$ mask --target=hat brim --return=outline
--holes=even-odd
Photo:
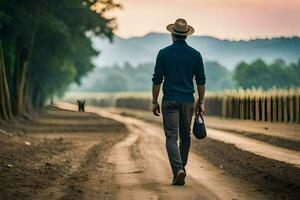
[[[189,28],[188,32],[184,33],[180,32],[178,32],[175,30],[174,29],[174,24],[169,24],[166,28],[168,31],[176,35],[185,35],[183,36],[188,35],[192,35],[194,32],[194,28],[191,26],[189,25],[188,24]]]

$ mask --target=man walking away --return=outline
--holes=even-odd
[[[153,99],[152,104],[152,110],[154,115],[159,116],[160,112],[160,107],[158,101],[159,92],[161,83],[163,82],[163,96],[162,105],[163,123],[166,139],[166,147],[170,163],[174,177],[172,183],[174,185],[184,185],[185,183],[186,172],[185,167],[187,163],[190,146],[190,129],[192,116],[194,112],[194,87],[193,80],[195,79],[198,91],[198,99],[196,102],[195,110],[196,114],[203,113],[205,109],[204,104],[205,82],[206,81],[205,76],[203,63],[201,54],[186,43],[186,38],[194,32],[194,28],[188,25],[185,19],[177,19],[175,23],[167,26],[166,28],[172,35],[173,44],[165,48],[160,50],[157,56],[156,63],[152,80],[153,84],[152,91]],[[178,134],[180,139],[179,148],[177,142],[178,138]]]

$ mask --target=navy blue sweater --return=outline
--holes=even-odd
[[[194,95],[193,97],[194,89],[193,81],[195,77],[196,85],[204,85],[206,80],[204,70],[203,62],[201,54],[196,50],[188,45],[184,40],[177,40],[171,45],[159,51],[157,56],[156,63],[152,80],[153,84],[157,85],[163,83],[163,91],[164,95],[163,99],[165,100],[172,101],[170,100],[181,102],[194,102]]]

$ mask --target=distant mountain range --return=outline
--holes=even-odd
[[[296,62],[300,57],[300,37],[295,37],[289,38],[257,39],[245,41],[237,41],[223,40],[212,37],[204,36],[190,36],[186,42],[201,52],[204,60],[216,61],[225,66],[227,69],[232,70],[239,62],[244,61],[250,62],[258,58],[261,58],[268,62],[270,62],[277,58],[281,58],[287,62]],[[141,37],[135,37],[124,39],[116,36],[113,43],[110,43],[106,40],[99,38],[93,38],[93,46],[97,49],[101,51],[100,55],[94,59],[94,62],[97,67],[110,66],[116,64],[123,64],[125,61],[135,65],[142,63],[154,62],[158,51],[160,49],[171,44],[171,40],[170,35],[158,33],[150,33]]]

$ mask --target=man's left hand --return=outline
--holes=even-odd
[[[205,111],[205,105],[203,101],[202,102],[198,100],[196,103],[195,110],[195,112],[196,116],[200,116],[199,115],[204,113]]]

